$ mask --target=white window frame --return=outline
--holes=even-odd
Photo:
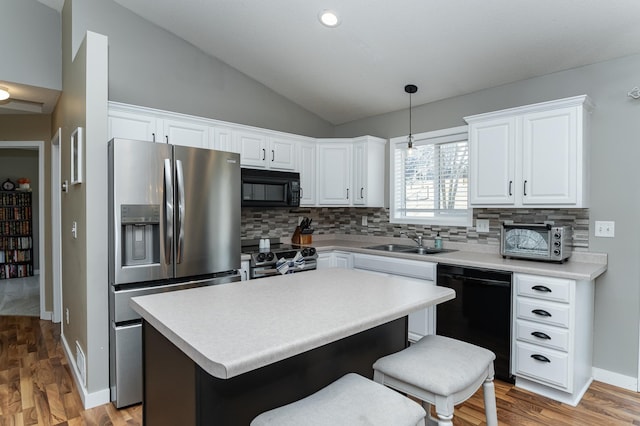
[[[473,210],[469,205],[467,199],[467,214],[455,217],[451,216],[443,217],[441,216],[429,218],[410,218],[399,216],[396,210],[396,204],[395,165],[396,149],[407,150],[407,136],[400,137],[392,138],[389,145],[389,193],[390,201],[389,206],[391,223],[446,226],[463,226],[468,227],[472,225],[473,214]],[[421,133],[414,135],[414,144],[437,143],[446,140],[452,142],[456,140],[468,140],[468,126],[457,127]]]

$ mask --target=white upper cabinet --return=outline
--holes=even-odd
[[[109,102],[108,123],[109,138],[117,138],[143,140],[239,153],[242,167],[299,172],[301,187],[301,206],[355,206],[384,207],[385,153],[386,139],[369,136],[334,139],[318,139],[199,117],[114,102]]]
[[[516,130],[516,119],[511,117],[476,122],[469,126],[470,156],[471,160],[470,168],[471,204],[509,205],[514,203],[515,198],[514,191],[516,164],[515,158],[516,144],[515,134]]]
[[[244,131],[236,131],[237,144],[240,149],[242,166],[266,168],[267,143],[266,136],[259,133]]]
[[[267,135],[256,132],[244,131],[237,131],[236,135],[241,155],[241,164],[248,167],[278,170],[294,170],[296,165],[295,162],[296,142],[291,138]]]
[[[319,139],[317,147],[318,167],[317,173],[318,205],[348,205],[357,206],[380,207],[384,206],[384,182],[385,176],[384,169],[386,140],[370,136],[364,136],[356,138]]]
[[[115,137],[120,138],[151,141],[163,143],[204,148],[209,148],[209,139],[210,127],[207,121],[180,114],[165,112],[146,108],[115,103],[109,103],[108,130],[110,139]]]
[[[318,205],[350,205],[352,201],[353,193],[351,186],[351,173],[352,145],[351,139],[325,139],[317,143],[318,170],[317,171]]]
[[[221,126],[217,126],[210,129],[210,145],[213,149],[218,150],[232,152],[236,153],[240,153],[240,149],[237,142],[236,138],[234,138],[233,129],[230,127]]]
[[[157,141],[175,145],[186,146],[201,148],[209,148],[209,126],[205,123],[200,121],[181,118],[166,117],[162,119],[163,129],[163,140]]]
[[[156,126],[158,118],[152,115],[134,111],[129,108],[117,108],[110,105],[108,117],[108,135],[109,139],[115,138],[119,138],[149,141],[155,141],[155,137],[157,132]]]
[[[316,143],[314,142],[301,141],[297,146],[298,150],[297,170],[300,174],[300,183],[301,193],[300,204],[306,206],[312,206],[316,204]]]
[[[268,167],[272,169],[291,170],[295,170],[296,150],[296,141],[285,137],[279,137],[271,136],[268,138],[269,146],[267,158]]]
[[[500,207],[588,207],[588,119],[592,105],[587,95],[473,116],[464,118],[469,124],[470,164],[470,205],[481,207],[495,206]]]
[[[582,135],[578,128],[578,107],[569,107],[556,110],[527,114],[522,117],[522,168],[523,190],[522,203],[528,205],[562,204],[569,205],[578,204],[578,191],[582,189],[578,182],[578,164],[582,163],[578,151],[582,149],[583,145],[578,139],[578,134]]]
[[[384,181],[385,177],[384,170],[386,140],[369,136],[365,136],[354,139],[353,148],[353,205],[373,207],[384,207]]]

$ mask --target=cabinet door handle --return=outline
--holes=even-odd
[[[152,133],[152,141],[155,142],[156,140],[156,134],[154,133]]]
[[[275,161],[275,152],[276,151],[272,150],[272,160],[271,160],[272,162]]]
[[[346,194],[347,194],[346,198],[348,201],[349,197],[349,190],[347,187]]]
[[[169,135],[165,135],[166,143],[168,144],[169,143],[168,136]]]
[[[512,196],[513,195],[512,191],[512,187],[513,181],[511,180],[509,181],[508,190],[509,196]]]
[[[552,290],[545,286],[541,285],[535,285],[531,287],[533,290],[550,293],[552,292]]]
[[[263,147],[262,152],[263,150],[263,156],[262,160],[264,161],[266,158],[266,151]]]
[[[531,311],[534,314],[541,316],[548,317],[552,317],[552,315],[548,312],[544,310],[540,309],[535,309]]]
[[[545,333],[537,331],[533,331],[535,332],[531,332],[531,335],[538,338],[547,340],[551,340],[551,337],[549,336]]]
[[[361,188],[361,192],[360,196],[362,200],[364,197],[363,192],[364,188],[362,186]]]
[[[549,363],[551,362],[548,358],[542,355],[538,354],[532,354],[531,357],[532,358],[538,361]]]
[[[526,196],[527,196],[527,189],[526,191],[527,184],[527,180],[525,180],[523,186],[523,195]]]

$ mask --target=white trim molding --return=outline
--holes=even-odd
[[[592,368],[594,380],[636,392],[638,392],[638,382],[637,378],[606,370],[594,367]]]
[[[110,401],[110,389],[108,388],[99,390],[95,392],[89,393],[81,378],[81,376],[76,364],[76,358],[69,346],[66,339],[66,337],[63,333],[60,337],[60,339],[63,345],[64,351],[77,388],[83,403],[84,409],[88,409],[111,402]]]

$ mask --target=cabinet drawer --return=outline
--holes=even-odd
[[[567,352],[569,348],[569,332],[567,329],[545,326],[545,325],[529,321],[517,320],[516,327],[516,338],[517,340],[529,342],[538,345],[562,351]]]
[[[570,298],[571,280],[567,280],[547,277],[517,274],[515,277],[516,281],[517,295],[532,297],[553,301],[564,302],[569,302]]]
[[[528,376],[533,379],[546,382],[562,388],[567,389],[569,385],[569,356],[565,353],[555,351],[527,344],[519,341],[516,346],[516,375]]]
[[[517,318],[530,320],[550,325],[569,328],[570,310],[570,306],[557,303],[547,302],[529,298],[518,297],[516,310],[517,312]]]

